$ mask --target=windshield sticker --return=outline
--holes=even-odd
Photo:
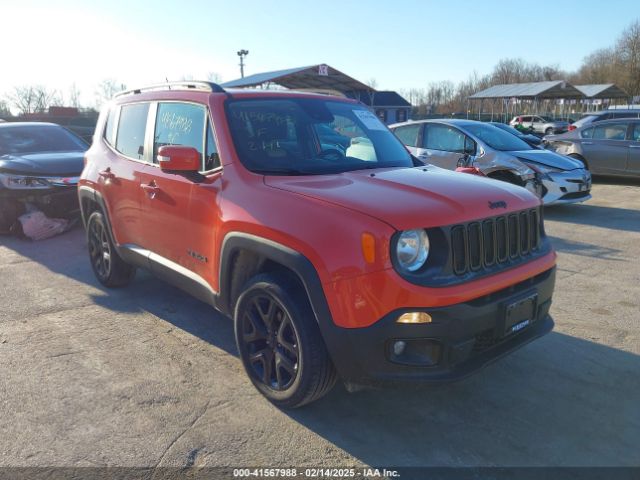
[[[353,110],[353,113],[360,119],[367,129],[372,130],[386,130],[385,125],[371,112],[367,110],[361,110]]]

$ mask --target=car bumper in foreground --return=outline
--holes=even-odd
[[[342,378],[349,383],[366,385],[402,381],[435,383],[461,379],[552,330],[554,324],[549,314],[555,279],[555,267],[513,286],[468,302],[437,308],[406,308],[392,312],[370,327],[349,329],[336,327],[322,330],[335,365]],[[415,311],[428,313],[432,319],[432,323],[418,324],[400,324],[396,321],[401,314]]]

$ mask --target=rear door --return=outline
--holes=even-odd
[[[147,102],[117,106],[110,112],[104,134],[104,139],[108,148],[106,152],[107,162],[100,166],[98,181],[101,185],[101,189],[108,211],[111,223],[112,231],[117,243],[122,244],[135,244],[139,245],[142,240],[140,182],[148,156],[145,150],[145,136],[150,104]]]
[[[629,122],[624,122],[609,123],[604,124],[600,123],[594,125],[592,139],[585,139],[581,141],[584,156],[591,167],[593,173],[606,174],[621,174],[626,171],[629,152],[629,147],[626,139]]]
[[[627,172],[631,174],[640,176],[640,122],[634,122],[630,130],[629,153],[627,168]]]
[[[469,150],[475,150],[475,143],[459,130],[451,126],[433,122],[426,123],[422,137],[421,147],[417,149],[418,153],[418,158],[429,163],[451,170],[457,169],[458,161],[465,155],[465,141],[469,145],[474,147]]]
[[[182,102],[159,102],[152,105],[152,124],[147,142],[152,150],[153,163],[145,167],[140,185],[142,192],[142,223],[145,238],[142,246],[152,252],[181,266],[192,269],[195,257],[190,246],[193,234],[190,218],[191,199],[196,183],[202,179],[189,173],[175,173],[165,172],[160,169],[157,160],[158,149],[164,145],[181,145],[193,147],[203,154],[205,142],[206,109],[204,105]]]

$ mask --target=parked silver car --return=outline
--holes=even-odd
[[[547,135],[555,133],[561,133],[567,131],[569,127],[569,122],[565,121],[555,120],[549,117],[537,115],[521,115],[513,118],[509,123],[510,125],[514,127],[518,125],[525,128],[531,128],[534,132]]]
[[[640,118],[633,119],[611,120],[588,124],[583,127],[561,135],[546,136],[544,140],[548,147],[561,154],[573,157],[581,161],[593,174],[629,176],[640,177]]]
[[[415,157],[427,163],[454,171],[461,161],[478,168],[486,176],[516,184],[538,193],[545,205],[581,202],[590,199],[591,175],[580,161],[547,150],[535,149],[516,136],[489,124],[470,120],[447,120],[443,119],[400,123],[389,126]]]

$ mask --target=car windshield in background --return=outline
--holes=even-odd
[[[546,122],[553,122],[556,121],[552,118],[547,116],[540,116],[541,120],[542,119]]]
[[[407,150],[377,117],[367,109],[352,103],[303,98],[297,99],[233,100],[228,102],[228,115],[233,139],[241,161],[248,169],[257,173],[290,175],[303,174],[326,174],[365,169],[392,167],[414,167],[412,159]]]
[[[63,128],[56,126],[28,125],[30,126],[9,126],[5,128],[0,128],[0,155],[21,155],[33,153],[66,152],[69,151],[85,151],[88,147],[84,142]]]
[[[495,150],[504,151],[510,151],[531,150],[531,146],[519,138],[512,134],[490,125],[479,124],[465,126],[465,129]]]

